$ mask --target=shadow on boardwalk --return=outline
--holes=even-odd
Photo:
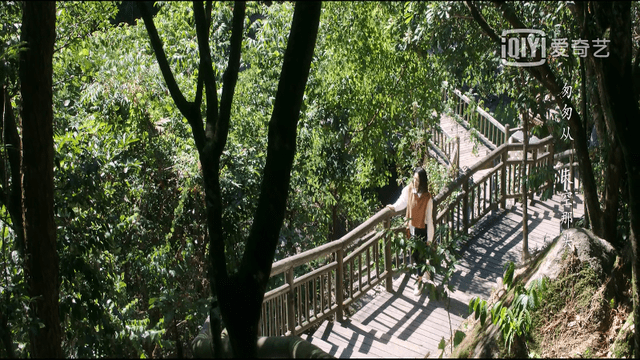
[[[502,277],[504,265],[510,261],[518,263],[522,253],[522,209],[520,204],[515,204],[493,214],[474,227],[470,239],[461,250],[461,258],[452,282],[456,290],[452,294],[448,313],[446,302],[429,300],[427,295],[414,296],[413,291],[416,284],[416,278],[407,274],[399,274],[394,277],[394,293],[388,293],[380,287],[374,297],[362,301],[360,309],[345,324],[327,323],[308,339],[317,338],[330,345],[332,349],[320,347],[337,357],[437,357],[440,353],[437,346],[441,339],[450,337],[468,315],[468,304],[471,298],[478,296],[485,299],[489,297],[498,277]],[[544,202],[536,201],[529,207],[529,251],[538,249],[558,235],[564,209],[560,196],[556,196]],[[573,217],[580,217],[583,213],[582,197],[575,196],[573,203],[576,207]]]

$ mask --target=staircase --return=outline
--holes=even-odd
[[[342,323],[330,322],[324,322],[316,332],[312,335],[307,335],[305,339],[329,354],[338,358],[394,358],[398,357],[405,358],[420,358],[424,357],[427,348],[412,343],[387,334],[381,331],[365,325],[358,321],[351,319]]]
[[[461,250],[461,261],[457,266],[453,281],[455,290],[451,295],[448,315],[446,302],[430,300],[426,294],[413,296],[416,278],[407,274],[398,274],[393,277],[393,292],[389,293],[380,285],[371,297],[362,299],[359,303],[361,307],[347,320],[342,323],[325,321],[312,335],[302,335],[305,339],[336,358],[367,358],[374,357],[397,358],[416,358],[437,357],[443,352],[437,348],[442,338],[448,339],[468,316],[468,304],[475,295],[487,300],[496,284],[497,278],[502,276],[504,265],[509,261],[519,262],[522,249],[522,205],[516,202],[492,216],[483,218],[474,228],[469,241]],[[562,200],[559,194],[544,202],[536,201],[529,207],[529,249],[534,253],[559,234]],[[574,215],[578,217],[583,215],[583,197],[575,195],[573,201],[577,206]],[[449,328],[449,315],[451,323]]]
[[[458,158],[459,167],[468,169],[434,197],[435,227],[446,226],[447,230],[437,237],[449,238],[459,233],[468,234],[470,239],[461,251],[461,258],[452,281],[454,289],[447,303],[430,300],[426,294],[414,297],[413,292],[417,282],[415,276],[395,272],[411,257],[402,251],[392,253],[388,234],[391,217],[404,215],[384,208],[340,239],[274,263],[270,277],[283,276],[284,284],[265,293],[259,331],[262,336],[298,335],[337,358],[396,357],[419,358],[440,356],[438,345],[442,339],[449,339],[468,315],[468,302],[474,297],[488,298],[507,261],[519,262],[522,249],[522,209],[516,200],[521,198],[520,185],[522,162],[517,155],[522,145],[508,143],[509,127],[504,127],[479,108],[475,113],[466,112],[470,101],[454,90],[458,101],[455,110],[457,121],[446,115],[442,115],[440,126],[432,129],[430,145],[437,149],[437,155],[445,159]],[[565,208],[559,194],[544,202],[538,200],[529,204],[529,251],[539,248],[559,234],[560,219]],[[569,167],[571,178],[577,189],[580,177],[573,161],[563,165],[555,165],[570,154],[553,154],[553,138],[549,136],[536,144],[531,144],[527,164],[528,170],[544,167],[555,169],[556,176],[538,189],[556,188],[560,170]],[[473,155],[468,126],[471,121],[479,126],[477,136],[481,140],[479,156]],[[313,260],[321,266],[301,276],[294,276],[294,268],[305,265]],[[575,218],[583,213],[582,197],[574,194]],[[348,308],[355,309],[349,319],[342,321]],[[302,333],[319,325],[312,335]]]

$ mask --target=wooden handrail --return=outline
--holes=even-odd
[[[460,105],[455,107],[455,113],[462,118],[463,123],[470,128],[470,123],[466,121],[475,116],[473,114],[477,113],[480,117],[477,130],[480,138],[484,141],[491,147],[496,147],[507,141],[509,134],[507,134],[508,128],[504,126],[483,109],[477,105],[472,114],[465,114],[465,106],[471,106],[472,102],[468,97],[464,95],[457,89],[453,89],[453,91],[464,104],[464,106]],[[498,136],[497,131],[502,134]]]
[[[475,110],[482,116],[484,117],[496,127],[499,129],[504,133],[505,131],[504,125],[503,125],[499,122],[492,116],[479,106],[477,106]],[[473,103],[471,101],[466,95],[462,94],[459,90],[455,89],[454,88],[454,93],[457,95],[470,106]]]
[[[570,155],[575,154],[574,149],[572,148],[559,153],[556,153],[554,156],[554,161],[557,161],[563,158],[569,157]]]
[[[385,207],[373,216],[339,239],[330,242],[313,249],[308,250],[304,252],[278,261],[273,264],[270,276],[274,276],[284,272],[290,269],[307,263],[312,260],[328,255],[346,247],[353,241],[357,240],[362,235],[382,221],[403,212],[400,211],[393,212]]]

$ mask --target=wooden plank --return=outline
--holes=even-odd
[[[449,333],[448,321],[445,309],[435,304],[427,305],[426,307],[404,304],[399,304],[396,298],[393,307],[389,306],[382,311],[377,311],[371,308],[362,308],[353,318],[366,325],[382,329],[386,327],[385,332],[391,329],[395,329],[399,332],[389,334],[399,337],[404,340],[399,334],[404,334],[410,338],[416,335],[430,338],[439,341],[444,333]],[[454,330],[462,320],[453,312],[451,315]],[[398,325],[401,321],[403,325]]]
[[[324,302],[325,296],[325,285],[324,287],[325,281],[325,274],[321,274],[320,283],[320,312],[324,312],[325,306],[325,300]],[[331,295],[330,290],[328,294],[330,298]],[[330,273],[326,275],[330,275]]]
[[[365,354],[360,353],[354,354],[349,351],[347,354],[345,351],[346,345],[343,343],[332,341],[328,341],[321,339],[308,335],[306,338],[306,340],[313,344],[317,346],[330,355],[336,358],[372,358],[385,357],[373,353]]]
[[[392,324],[388,322],[388,325],[397,325],[397,323],[402,321],[409,325],[408,321],[414,321],[410,320],[415,316],[421,317],[423,315],[429,315],[434,323],[442,323],[447,321],[446,315],[446,311],[433,311],[438,307],[434,305],[429,306],[401,304],[396,298],[392,304],[388,304],[382,309],[377,310],[377,309],[370,307],[362,308],[353,318],[366,325],[370,325],[374,321],[379,323],[383,320],[377,316],[387,316],[389,321],[396,321]]]
[[[362,253],[359,253],[358,257],[357,255],[358,267],[358,275],[357,273],[358,279],[358,290],[361,291],[363,290],[362,285]]]
[[[334,304],[329,310],[320,315],[316,318],[315,317],[311,319],[311,323],[306,321],[301,324],[299,324],[296,328],[297,333],[299,334],[305,331],[311,327],[315,325],[316,322],[320,323],[325,320],[327,319],[337,311],[337,305]]]
[[[357,327],[361,331],[372,334],[377,341],[384,345],[388,347],[393,347],[393,346],[407,350],[409,356],[414,355],[419,357],[423,357],[425,353],[425,348],[409,342],[402,340],[376,329],[375,329],[356,321],[351,321],[347,326],[353,327]]]
[[[318,313],[317,306],[317,291],[316,278],[315,278],[311,281],[313,281],[313,315],[317,317]]]
[[[358,318],[353,318],[373,328],[377,328],[402,340],[414,342],[419,345],[422,343],[421,339],[430,339],[436,342],[440,341],[442,337],[448,338],[450,331],[446,315],[446,311],[437,307],[432,307],[430,314],[440,313],[439,319],[434,316],[427,316],[426,311],[413,313],[409,312],[405,313],[397,310],[393,312],[388,311],[380,313],[368,314],[365,311],[363,315],[375,316],[371,322],[365,322]],[[464,319],[454,314],[451,314],[452,327],[454,331]]]
[[[339,349],[337,345],[331,344],[328,343],[318,338],[311,335],[303,335],[302,337],[307,341],[316,346],[328,354],[334,357],[337,357],[336,354],[338,350]]]
[[[420,315],[425,314],[432,318],[438,323],[448,322],[447,314],[444,303],[426,300],[428,296],[424,295],[420,297],[414,297],[416,302],[410,302],[406,300],[394,299],[393,303],[389,304],[382,309],[378,310],[374,303],[372,307],[366,307],[362,309],[373,321],[378,313],[383,313],[388,312],[388,315],[401,319],[407,319],[414,315],[406,315],[409,314],[416,314]],[[466,303],[458,308],[454,297],[454,299],[451,310],[453,315],[458,316],[457,314],[459,310],[465,310],[464,307],[468,308]],[[408,288],[406,292],[412,292],[414,288]],[[366,325],[368,321],[360,321]]]
[[[381,349],[386,352],[391,353],[396,357],[424,357],[425,352],[424,348],[389,335],[355,321],[351,320],[341,324],[337,331],[347,335],[352,332],[356,332],[365,336],[376,342],[375,348]]]
[[[302,292],[301,285],[296,286],[297,292],[297,297],[296,295],[297,301],[297,318],[296,327],[300,326],[300,324],[302,324],[304,320],[301,316],[302,311],[301,310],[301,300]]]
[[[348,355],[345,357],[397,357],[392,349],[386,349],[384,345],[374,341],[373,337],[360,334],[351,331],[341,324],[337,322],[326,322],[314,333],[314,337],[318,337],[323,341],[338,346],[340,350],[337,352],[336,356],[343,357],[342,355]]]
[[[417,331],[414,329],[405,329],[404,331],[400,331],[401,328],[396,332],[392,334],[392,335],[412,344],[418,346],[425,348],[425,353],[429,351],[433,353],[437,348],[437,345],[443,336],[448,339],[449,330],[442,330],[438,331],[433,327],[429,325],[428,330],[421,330]],[[384,332],[388,332],[392,329],[378,322],[373,322],[368,325],[373,328]],[[412,334],[407,337],[406,333]]]

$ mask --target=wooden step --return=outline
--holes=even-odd
[[[336,344],[331,344],[319,338],[311,336],[312,335],[302,335],[301,337],[305,340],[316,346],[328,354],[332,356],[337,357],[337,351],[339,350],[339,346],[335,345]]]
[[[406,358],[423,358],[426,354],[424,350],[418,346],[396,338],[383,333],[370,327],[353,320],[347,320],[342,323],[325,321],[313,335],[307,335],[306,340],[319,347],[331,355],[341,358],[351,358],[388,357],[395,358],[399,357]]]

